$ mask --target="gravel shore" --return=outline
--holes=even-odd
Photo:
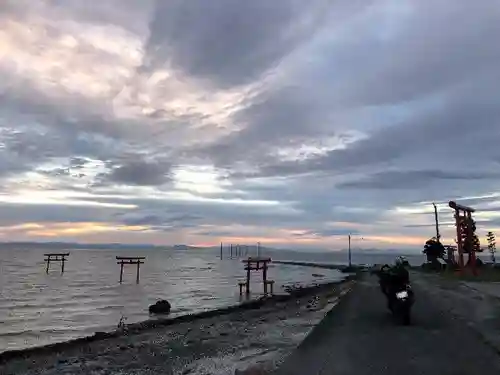
[[[171,325],[161,325],[139,329],[135,326],[106,338],[68,345],[61,344],[46,350],[35,350],[4,356],[0,359],[0,373],[8,375],[54,374],[91,374],[95,375],[114,374],[128,375],[137,374],[160,374],[225,375],[259,371],[272,371],[300,343],[311,330],[352,286],[353,280],[337,284],[309,290],[306,295],[297,295],[292,298],[266,301],[260,308],[240,309],[222,315],[203,318]]]

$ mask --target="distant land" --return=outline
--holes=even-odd
[[[20,242],[0,242],[0,249],[22,248],[35,249],[39,248],[46,249],[125,249],[164,250],[191,250],[218,249],[219,245],[203,247],[187,245],[183,244],[167,245],[137,244],[111,243],[85,244],[87,243],[67,242],[58,241],[48,242]],[[420,249],[397,249],[361,248],[352,249],[352,253],[389,254],[387,253],[400,254],[406,254],[413,255],[422,253]],[[346,252],[348,249],[339,249],[335,250],[329,249],[297,249],[292,247],[288,248],[274,248],[261,246],[261,251],[281,252],[304,252],[313,253],[336,252]]]

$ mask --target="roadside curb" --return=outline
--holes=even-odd
[[[313,337],[319,332],[327,325],[329,324],[335,314],[341,309],[345,306],[346,302],[350,296],[357,286],[358,280],[352,280],[348,282],[351,284],[345,288],[339,295],[336,300],[333,306],[325,315],[321,320],[307,335],[291,354],[292,355],[298,350],[307,347],[313,343],[316,345],[319,342]]]

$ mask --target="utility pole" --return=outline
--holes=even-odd
[[[348,255],[349,267],[353,266],[352,265],[351,258],[351,234],[349,234],[348,237]]]
[[[439,243],[440,241],[439,225],[438,212],[437,207],[435,203],[432,203],[434,207],[435,222],[436,232],[436,238]]]

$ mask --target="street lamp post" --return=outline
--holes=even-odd
[[[432,203],[434,207],[435,224],[436,232],[436,238],[438,242],[440,242],[440,238],[439,225],[438,212],[437,207],[435,203]]]
[[[349,267],[352,267],[352,263],[351,250],[351,234],[349,234],[348,237],[348,257]]]
[[[348,257],[349,267],[352,267],[352,254],[351,247],[352,237],[352,233],[348,234]],[[363,237],[355,237],[355,239],[361,240],[365,240],[364,239]]]

